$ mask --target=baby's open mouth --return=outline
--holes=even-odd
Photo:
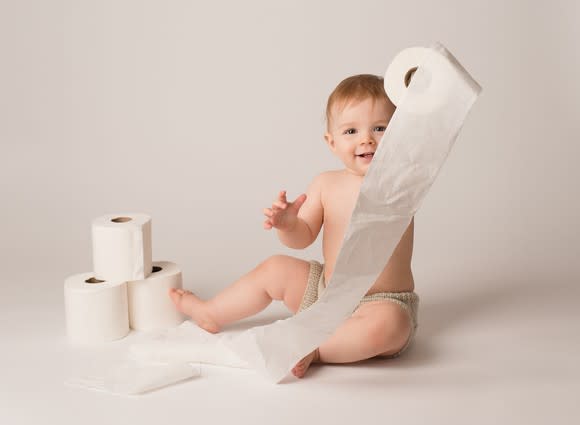
[[[372,158],[374,154],[374,153],[370,152],[372,153],[368,153],[357,155],[355,156],[367,158]]]

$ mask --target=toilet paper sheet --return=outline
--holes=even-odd
[[[415,55],[399,55],[392,61],[396,71],[387,71],[387,79],[403,82],[413,67],[418,66],[408,87],[400,96],[399,103],[365,176],[337,260],[332,277],[321,297],[314,305],[291,318],[248,330],[240,335],[225,338],[225,343],[243,360],[274,382],[282,380],[297,362],[323,343],[351,313],[383,269],[442,166],[470,109],[481,89],[451,54],[439,43],[428,49],[419,48],[419,61],[409,61]]]
[[[130,346],[129,353],[129,358],[139,362],[151,362],[171,364],[176,363],[195,363],[246,369],[250,368],[247,362],[242,360],[224,344],[222,335],[211,334],[189,321],[185,321],[178,327],[151,332],[141,335],[139,340]]]
[[[137,395],[156,390],[191,378],[200,376],[200,370],[199,366],[186,363],[169,363],[143,362],[130,359],[105,371],[98,370],[91,374],[66,380],[65,385],[125,396]]]

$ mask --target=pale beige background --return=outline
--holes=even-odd
[[[580,9],[576,1],[400,1],[313,2],[65,1],[5,1],[0,2],[0,238],[1,278],[0,421],[4,423],[65,423],[85,416],[86,423],[155,423],[181,420],[247,423],[299,423],[324,418],[335,423],[578,423],[580,299],[578,166]],[[423,302],[417,344],[404,359],[315,369],[310,380],[274,388],[255,377],[229,371],[205,371],[204,378],[132,401],[64,387],[63,379],[78,372],[98,351],[78,352],[65,345],[62,288],[64,277],[91,269],[90,220],[100,214],[127,210],[152,214],[154,259],[175,261],[182,266],[186,286],[207,297],[276,252],[321,260],[320,241],[302,253],[282,247],[273,233],[262,229],[262,210],[282,188],[294,200],[318,172],[341,166],[323,144],[323,111],[328,94],[342,78],[355,73],[383,74],[394,55],[404,47],[444,43],[484,88],[443,170],[416,217],[415,277]],[[277,305],[258,320],[267,321],[285,314]]]

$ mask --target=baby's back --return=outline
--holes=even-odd
[[[325,267],[325,281],[329,282],[332,275],[340,247],[358,196],[363,177],[354,175],[345,170],[325,172],[321,189],[321,200],[323,208],[323,252]],[[387,264],[367,294],[379,292],[396,292],[411,291],[415,288],[411,267],[413,243],[414,219],[405,232]]]

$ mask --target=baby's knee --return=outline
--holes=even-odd
[[[285,266],[288,262],[291,257],[287,255],[273,255],[264,260],[260,265],[261,268],[277,270]]]

